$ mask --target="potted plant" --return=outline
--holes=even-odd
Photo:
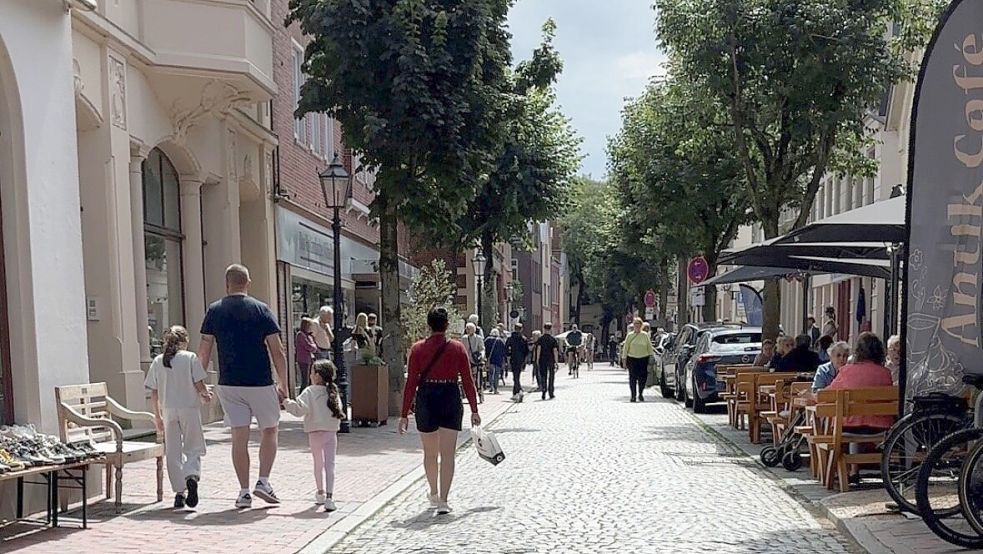
[[[388,370],[383,360],[371,351],[360,352],[350,373],[349,380],[351,416],[354,423],[372,423],[383,425],[387,423],[388,413],[388,387],[389,381]]]

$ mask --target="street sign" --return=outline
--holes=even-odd
[[[644,296],[644,303],[647,308],[651,308],[656,305],[657,297],[653,289],[648,289]]]
[[[692,284],[700,284],[708,278],[710,270],[707,260],[701,255],[690,260],[687,269],[687,273],[689,280]]]
[[[705,305],[705,294],[704,287],[693,287],[690,291],[690,304],[694,307],[701,307]]]
[[[653,320],[655,317],[655,308],[653,307],[646,307],[645,314],[645,318],[648,322],[649,321]]]
[[[509,315],[510,315],[510,317],[514,319],[519,317],[520,314],[519,314],[518,310],[512,310]]]

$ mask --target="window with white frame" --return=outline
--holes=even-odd
[[[300,93],[301,87],[306,79],[302,69],[304,57],[303,49],[295,43],[293,50],[293,78],[294,108],[298,108],[301,96]],[[307,123],[306,118],[295,118],[294,125],[294,129],[295,139],[302,144],[308,143]]]
[[[323,131],[321,123],[322,114],[318,113],[309,113],[304,117],[310,121],[311,139],[309,144],[312,152],[319,156],[322,156],[321,148]]]

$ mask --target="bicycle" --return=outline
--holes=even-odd
[[[886,491],[901,511],[918,514],[918,510],[914,493],[920,465],[932,448],[947,436],[972,426],[972,418],[967,414],[968,406],[964,399],[940,393],[933,393],[926,396],[917,397],[908,402],[912,407],[911,411],[896,422],[889,431],[882,446],[881,472]]]
[[[471,366],[472,377],[475,387],[477,395],[477,400],[479,404],[483,403],[484,397],[484,379],[483,362],[475,364],[473,362]],[[461,395],[462,399],[466,398],[466,395],[463,389],[463,383],[459,384],[461,391]]]
[[[983,399],[983,376],[965,375],[962,381],[978,390],[974,406],[973,427],[950,434],[936,444],[929,452],[920,466],[915,491],[918,511],[928,527],[939,537],[953,544],[967,548],[983,548],[983,519],[977,507],[980,503],[979,488],[975,477],[983,468],[978,467],[983,453]]]
[[[579,378],[579,366],[580,362],[579,347],[576,347],[568,350],[568,375],[572,376],[575,378]]]

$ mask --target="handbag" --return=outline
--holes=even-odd
[[[450,341],[445,341],[438,349],[426,367],[421,373],[418,381],[416,390],[414,392],[414,399],[410,410],[415,413],[416,411],[417,398],[419,391],[420,385],[424,383],[424,382],[436,363],[439,360]]]
[[[493,433],[485,430],[481,426],[471,428],[472,439],[475,445],[478,455],[483,459],[494,465],[498,465],[505,459],[505,455],[497,439]]]

